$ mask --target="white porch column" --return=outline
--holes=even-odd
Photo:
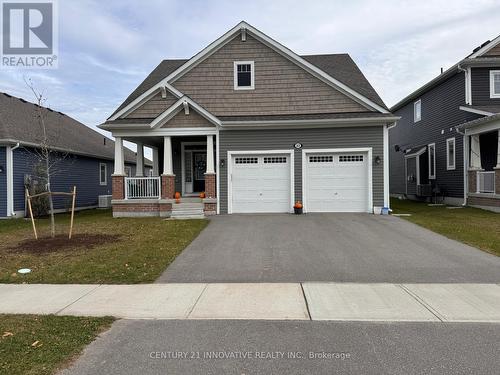
[[[471,147],[470,164],[470,168],[473,169],[482,169],[481,163],[480,144],[479,134],[476,134],[471,136]]]
[[[115,148],[114,169],[114,174],[117,175],[123,175],[125,174],[124,169],[123,142],[121,137],[115,137]]]
[[[207,135],[207,158],[206,169],[206,173],[214,174],[215,173],[214,162],[214,158],[213,139],[213,135]]]
[[[142,143],[136,143],[137,147],[136,160],[136,177],[143,177],[144,175],[144,147]]]
[[[158,175],[159,177],[159,152],[157,147],[151,147],[152,149],[153,168],[152,173],[153,171],[153,176],[157,177]]]
[[[498,145],[497,150],[497,161],[496,168],[499,168],[500,170],[500,130],[499,128],[497,137],[498,137],[497,141]]]
[[[173,175],[173,163],[172,152],[171,137],[169,136],[165,136],[164,139],[164,158],[163,175]]]

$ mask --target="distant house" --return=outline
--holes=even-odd
[[[77,187],[76,205],[79,209],[96,207],[98,203],[98,195],[112,195],[112,183],[111,174],[113,170],[114,142],[106,137],[62,113],[43,108],[47,132],[54,150],[65,156],[56,167],[57,172],[52,181],[52,190],[69,192],[73,186]],[[42,128],[36,118],[37,105],[4,93],[0,93],[0,218],[25,216],[25,183],[36,177],[35,168],[40,161],[36,151],[41,139]],[[135,172],[136,158],[135,153],[125,148],[125,169],[131,175]],[[54,208],[58,211],[64,211],[68,205],[67,199],[56,198]]]
[[[445,202],[458,205],[465,204],[500,211],[500,36],[493,40],[489,41],[478,47],[468,56],[402,100],[390,109],[394,114],[401,117],[397,126],[389,132],[390,146],[390,188],[393,195],[403,195],[411,199],[429,200],[433,196],[444,197]]]

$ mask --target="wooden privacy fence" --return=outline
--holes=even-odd
[[[34,198],[48,195],[53,196],[61,195],[62,196],[72,196],[71,216],[69,234],[68,238],[71,239],[73,226],[76,195],[76,186],[73,186],[72,192],[45,192],[33,195],[30,195],[28,189],[26,189],[26,195],[33,229],[35,237],[35,239],[38,239],[38,236],[32,210],[31,199]]]

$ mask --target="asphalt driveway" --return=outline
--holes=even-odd
[[[500,283],[500,258],[434,233],[397,217],[362,214],[310,214],[301,216],[289,215],[228,215],[213,217],[209,225],[166,270],[157,282],[302,282],[311,281],[417,283],[422,282],[430,283],[451,282]]]

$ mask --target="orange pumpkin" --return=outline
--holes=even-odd
[[[294,208],[298,208],[297,209],[303,208],[303,206],[301,202],[299,201],[297,201],[294,206]]]
[[[181,196],[180,192],[175,192],[175,195],[174,196],[176,200],[177,200],[181,198]]]
[[[199,196],[200,198],[204,199],[206,196],[205,192],[201,192]]]

